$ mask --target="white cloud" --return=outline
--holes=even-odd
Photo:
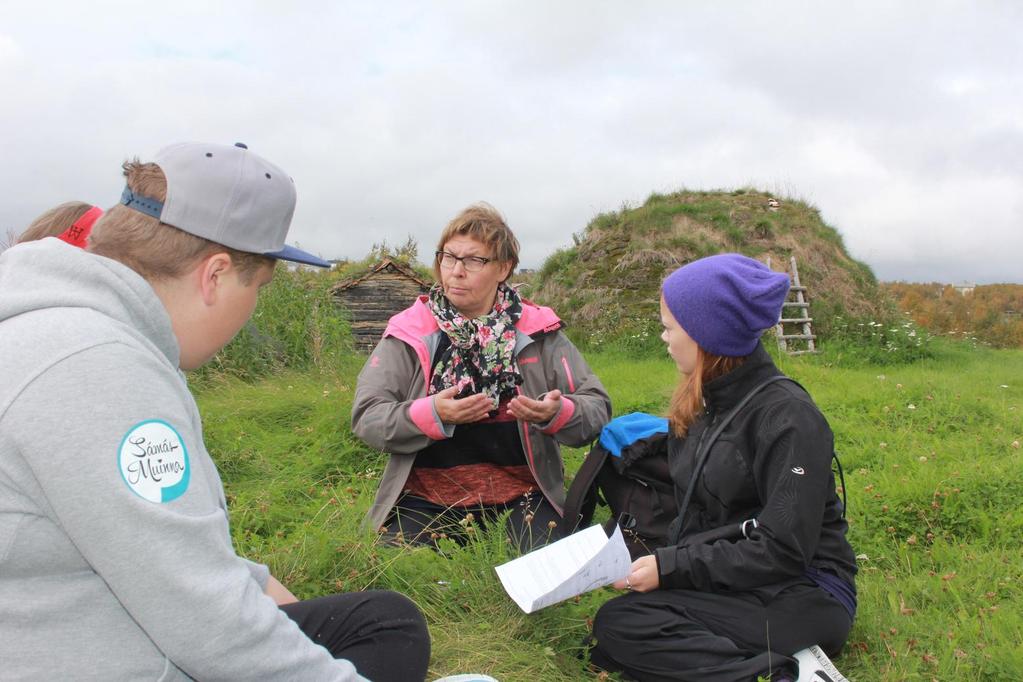
[[[12,37],[0,34],[0,68],[10,68],[21,60],[22,52],[18,44]]]
[[[1023,54],[1015,37],[1023,11],[1013,4],[937,2],[924,13],[914,6],[872,1],[843,7],[789,3],[670,4],[593,2],[295,3],[187,2],[165,11],[127,1],[6,6],[0,45],[0,118],[5,134],[0,229],[18,228],[51,205],[74,197],[109,204],[120,194],[119,163],[130,154],[146,155],[179,138],[246,143],[292,172],[300,192],[292,239],[326,256],[362,257],[373,242],[416,236],[425,255],[445,222],[469,202],[487,199],[505,213],[522,240],[524,265],[536,265],[599,212],[642,200],[652,191],[749,185],[812,200],[843,234],[852,254],[874,266],[882,278],[938,280],[1022,280],[1018,266],[1023,140]]]

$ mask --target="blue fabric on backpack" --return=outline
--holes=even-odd
[[[658,417],[646,413],[636,412],[617,417],[604,426],[599,437],[600,444],[613,456],[620,457],[623,449],[642,439],[649,437],[655,434],[668,432],[668,418]]]

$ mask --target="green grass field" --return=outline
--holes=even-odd
[[[1023,616],[1018,606],[1023,598],[1023,550],[1019,549],[1023,520],[1023,352],[940,345],[932,358],[902,365],[868,365],[837,354],[781,360],[781,367],[810,390],[832,425],[845,471],[852,545],[860,557],[858,618],[846,649],[835,663],[852,680],[1023,680]],[[386,459],[365,447],[350,433],[349,420],[352,392],[362,358],[352,355],[330,370],[279,374],[254,384],[205,376],[198,391],[209,449],[218,462],[231,505],[234,539],[240,553],[265,563],[300,597],[371,588],[396,589],[414,598],[428,616],[434,643],[431,676],[471,671],[488,673],[503,681],[597,679],[577,656],[593,612],[615,592],[605,588],[526,617],[503,592],[492,567],[514,556],[502,533],[476,532],[480,539],[463,548],[443,544],[441,552],[378,547],[373,534],[359,529]],[[615,413],[663,410],[676,376],[668,359],[595,354],[587,357],[613,396]],[[565,456],[571,473],[584,452],[570,449]]]

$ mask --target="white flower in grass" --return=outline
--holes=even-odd
[[[916,408],[917,407],[913,404],[908,404],[907,407],[908,410],[915,410]]]

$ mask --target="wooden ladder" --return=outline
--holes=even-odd
[[[776,336],[779,349],[790,355],[812,354],[818,352],[815,346],[816,335],[812,331],[812,319],[809,312],[809,303],[806,299],[807,288],[801,285],[795,257],[790,257],[791,280],[789,300],[784,301],[780,319],[775,327]],[[798,325],[798,331],[789,333],[786,329],[786,325]],[[768,256],[767,267],[771,268],[771,260]]]

